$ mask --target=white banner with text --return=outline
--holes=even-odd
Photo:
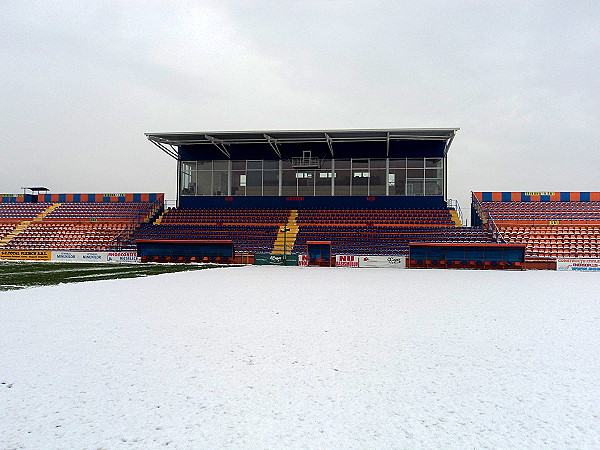
[[[600,259],[582,258],[557,258],[557,270],[562,271],[600,271]]]
[[[403,256],[359,256],[359,267],[364,268],[364,267],[381,268],[406,268],[406,258]]]

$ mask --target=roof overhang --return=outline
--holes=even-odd
[[[175,159],[179,159],[178,147],[190,145],[208,145],[215,146],[228,157],[228,147],[246,144],[261,144],[270,145],[275,153],[279,153],[278,145],[294,143],[323,143],[328,146],[333,156],[335,142],[389,142],[391,140],[428,141],[442,141],[446,143],[444,153],[446,153],[455,135],[459,128],[448,128],[442,129],[423,128],[419,129],[344,129],[331,130],[249,131],[191,132],[157,133],[144,133],[148,140]]]

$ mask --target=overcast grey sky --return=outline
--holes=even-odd
[[[0,75],[2,152],[0,174],[0,192],[15,193],[23,186],[43,185],[55,192],[165,192],[168,198],[175,198],[176,163],[145,139],[143,132],[353,128],[460,128],[449,153],[449,194],[467,210],[471,190],[509,190],[522,191],[599,190],[598,173],[600,166],[600,9],[596,1],[285,1],[98,1],[82,2],[3,0],[0,4]]]

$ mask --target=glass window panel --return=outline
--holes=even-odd
[[[196,170],[196,161],[185,161],[187,162],[182,162],[182,171],[184,167],[184,166],[191,172],[192,170]]]
[[[246,162],[245,160],[243,161],[232,161],[232,170],[238,170],[245,171],[246,169]]]
[[[213,161],[213,170],[218,171],[216,170],[223,171],[227,171],[229,166],[229,161],[225,160],[221,161]]]
[[[353,185],[351,190],[352,194],[350,195],[368,195],[368,186],[364,185]]]
[[[192,163],[195,167],[195,163],[182,162],[180,166],[180,195],[195,195],[195,185],[192,185]]]
[[[271,170],[269,171],[264,171],[263,174],[263,185],[266,186],[278,186],[279,182],[279,173],[280,172]]]
[[[247,185],[250,186],[261,186],[262,184],[262,171],[248,171],[247,174]]]
[[[423,168],[424,166],[424,159],[422,158],[411,158],[407,159],[407,167],[410,168]]]
[[[320,170],[322,171],[317,171],[317,177],[315,180],[315,195],[331,195],[332,172],[328,171],[324,171]]]
[[[443,193],[443,184],[441,179],[433,180],[435,179],[428,179],[426,180],[425,181],[425,195],[442,195]]]
[[[227,195],[228,191],[228,172],[220,170],[221,171],[213,171],[213,188],[212,195],[220,196]]]
[[[335,179],[334,181],[335,185],[335,195],[341,195],[345,196],[350,195],[350,180],[351,170],[338,170],[338,163],[336,160]]]
[[[212,171],[199,171],[195,174],[197,174],[197,178],[196,195],[209,196],[211,195]]]
[[[275,170],[265,170],[263,173],[263,195],[279,195],[279,172]]]
[[[442,176],[442,169],[425,169],[425,178],[441,178]]]
[[[293,196],[297,195],[297,189],[296,174],[295,170],[284,170],[282,173],[282,195],[287,196]]]
[[[369,171],[356,171],[354,168],[354,160],[353,163],[353,172],[352,182],[351,195],[368,195],[368,191]]]
[[[367,169],[369,166],[369,161],[366,159],[352,159],[352,167],[353,169],[362,168]]]
[[[246,180],[247,182],[246,191],[246,195],[251,196],[262,196],[262,171],[248,171]]]
[[[369,195],[386,195],[386,169],[371,169],[369,181]]]
[[[253,169],[262,169],[262,161],[247,161],[247,168],[248,170]]]
[[[410,178],[423,178],[424,176],[424,170],[422,169],[407,169],[407,177]]]
[[[425,160],[425,167],[428,168],[442,168],[442,160],[441,158],[437,158],[431,159],[433,158],[429,158]]]
[[[266,160],[264,161],[263,162],[263,169],[266,170],[271,170],[278,169],[279,167],[279,161],[277,160]]]
[[[335,168],[336,170],[341,169],[350,169],[351,167],[350,160],[335,160]]]
[[[232,180],[231,195],[245,195],[246,178],[245,171],[232,171]]]
[[[392,168],[405,168],[406,166],[406,159],[404,158],[400,159],[390,159],[389,162],[389,167]]]
[[[314,195],[315,171],[302,171],[297,173],[298,195],[304,195],[309,196]]]
[[[197,161],[197,170],[212,170],[212,161]]]
[[[268,196],[278,196],[279,194],[279,187],[277,186],[263,186],[263,194],[261,195]]]
[[[385,168],[386,166],[386,160],[384,159],[371,159],[370,161],[370,165],[371,169],[376,168]]]
[[[394,170],[390,170],[388,177],[389,195],[406,195],[406,169],[396,169]]]
[[[406,188],[406,195],[413,196],[422,196],[423,194],[423,184],[424,180],[422,179],[407,179]]]
[[[315,188],[315,195],[318,196],[331,196],[331,186],[322,186],[316,185]]]
[[[246,189],[246,195],[249,196],[262,196],[262,186],[247,186]]]

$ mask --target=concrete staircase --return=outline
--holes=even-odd
[[[159,225],[161,222],[163,218],[167,211],[166,210],[162,212],[158,218],[154,221],[154,225]]]
[[[33,219],[34,222],[38,222],[42,221],[45,217],[60,206],[61,206],[61,203],[54,203],[46,209]]]
[[[291,210],[287,221],[285,225],[279,228],[278,234],[275,241],[274,246],[272,253],[277,254],[284,254],[284,240],[287,248],[285,253],[288,254],[290,253],[294,245],[298,231],[299,227],[296,223],[296,219],[298,214],[298,210]],[[285,234],[282,230],[285,228],[290,229]]]
[[[455,209],[451,209],[448,211],[450,211],[452,218],[457,227],[462,227],[462,224],[457,211]]]

